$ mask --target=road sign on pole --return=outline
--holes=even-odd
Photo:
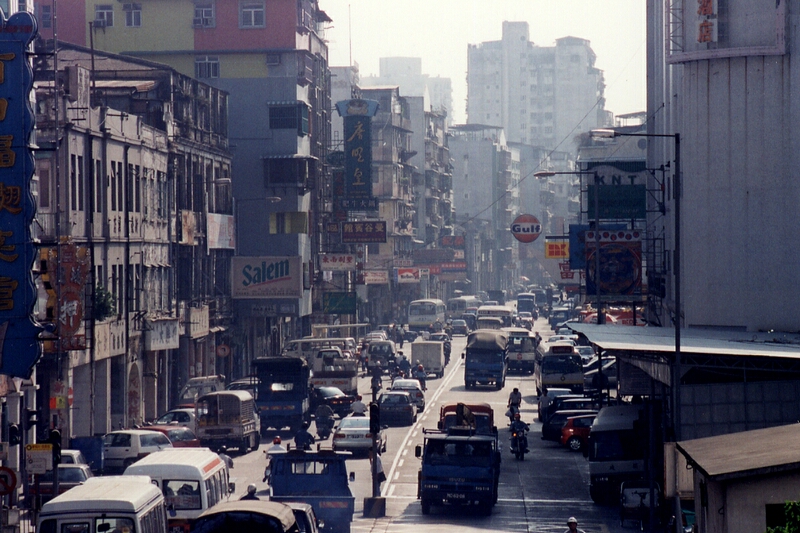
[[[30,474],[43,474],[53,469],[53,465],[52,444],[30,444],[26,445],[26,456],[27,472]]]
[[[16,474],[13,470],[7,467],[0,467],[0,496],[10,495],[16,487],[17,483],[17,479]]]

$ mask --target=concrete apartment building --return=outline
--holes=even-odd
[[[248,368],[253,357],[279,353],[283,338],[311,334],[312,286],[317,274],[316,257],[323,244],[321,204],[328,194],[326,157],[329,145],[330,109],[329,76],[324,28],[330,20],[315,0],[287,0],[239,2],[181,0],[166,2],[152,0],[130,3],[84,0],[59,13],[59,39],[88,46],[90,38],[95,48],[157,61],[229,93],[229,134],[233,150],[232,184],[236,215],[236,258],[231,266],[233,274],[246,268],[247,261],[270,262],[274,259],[291,258],[291,290],[266,293],[243,290],[233,293],[236,325],[231,334],[234,361],[244,361],[237,367]],[[44,13],[49,1],[38,3],[37,12]]]
[[[507,22],[503,23],[503,36],[501,40],[468,45],[468,90],[467,109],[468,123],[498,126],[504,128],[508,141],[575,153],[574,137],[593,128],[602,127],[609,121],[604,106],[604,83],[603,72],[594,66],[596,58],[588,40],[572,37],[557,39],[555,46],[543,47],[530,42],[528,22]]]

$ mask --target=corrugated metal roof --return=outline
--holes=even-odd
[[[800,438],[800,423],[684,441],[676,443],[678,449],[686,457],[688,462],[698,469],[707,477],[720,480],[745,477],[783,471],[800,469],[800,457],[795,446],[773,445],[777,443],[796,443]]]
[[[800,358],[800,335],[792,333],[767,332],[724,331],[693,328],[683,328],[681,332],[681,352],[714,355],[781,357],[784,358]],[[602,325],[579,323],[568,323],[569,328],[586,336],[590,342],[605,350],[627,351],[674,352],[675,342],[675,333],[674,328],[645,327],[614,325]]]

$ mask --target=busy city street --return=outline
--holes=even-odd
[[[388,444],[382,460],[388,479],[381,487],[381,494],[386,497],[386,516],[379,518],[363,518],[363,499],[371,495],[370,461],[366,456],[357,456],[347,461],[348,469],[356,473],[355,482],[350,484],[356,500],[353,532],[405,532],[415,530],[423,523],[426,531],[446,531],[455,526],[464,531],[524,531],[552,533],[565,531],[567,518],[574,516],[579,520],[579,527],[587,532],[614,532],[629,531],[634,524],[629,521],[626,528],[620,527],[618,507],[597,505],[589,498],[587,461],[581,453],[571,451],[557,443],[541,440],[541,425],[537,418],[537,399],[532,375],[510,375],[501,391],[486,387],[466,391],[464,385],[464,367],[461,355],[465,348],[467,336],[454,336],[453,341],[453,356],[443,379],[428,379],[427,406],[412,427],[388,427]],[[414,448],[423,443],[423,430],[436,430],[441,405],[454,402],[477,402],[488,402],[494,410],[502,452],[499,497],[490,517],[484,517],[470,507],[449,506],[434,508],[429,516],[422,515],[417,494],[417,481],[421,461],[414,456]],[[256,483],[262,496],[268,495],[269,487],[262,480],[266,459],[265,452],[276,432],[263,439],[260,450],[234,459],[232,474],[236,481],[237,491],[243,494],[248,483]],[[531,452],[520,462],[509,451],[509,420],[505,415],[509,394],[515,386],[523,393],[521,419],[530,424],[529,441]],[[359,379],[359,391],[365,399],[369,399],[371,381],[366,376]],[[547,338],[552,332],[543,318],[535,324]],[[388,388],[392,381],[385,375],[382,385]],[[330,446],[331,439],[319,442],[320,447]],[[284,440],[292,436],[287,432],[282,432]]]

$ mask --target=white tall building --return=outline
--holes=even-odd
[[[468,99],[467,104],[468,124],[487,124],[502,127],[509,141],[575,153],[576,147],[573,140],[578,134],[607,124],[610,119],[604,108],[604,73],[595,67],[596,56],[587,40],[574,37],[565,37],[557,40],[554,47],[541,47],[530,41],[528,22],[503,22],[503,40],[470,45],[468,51]]]

